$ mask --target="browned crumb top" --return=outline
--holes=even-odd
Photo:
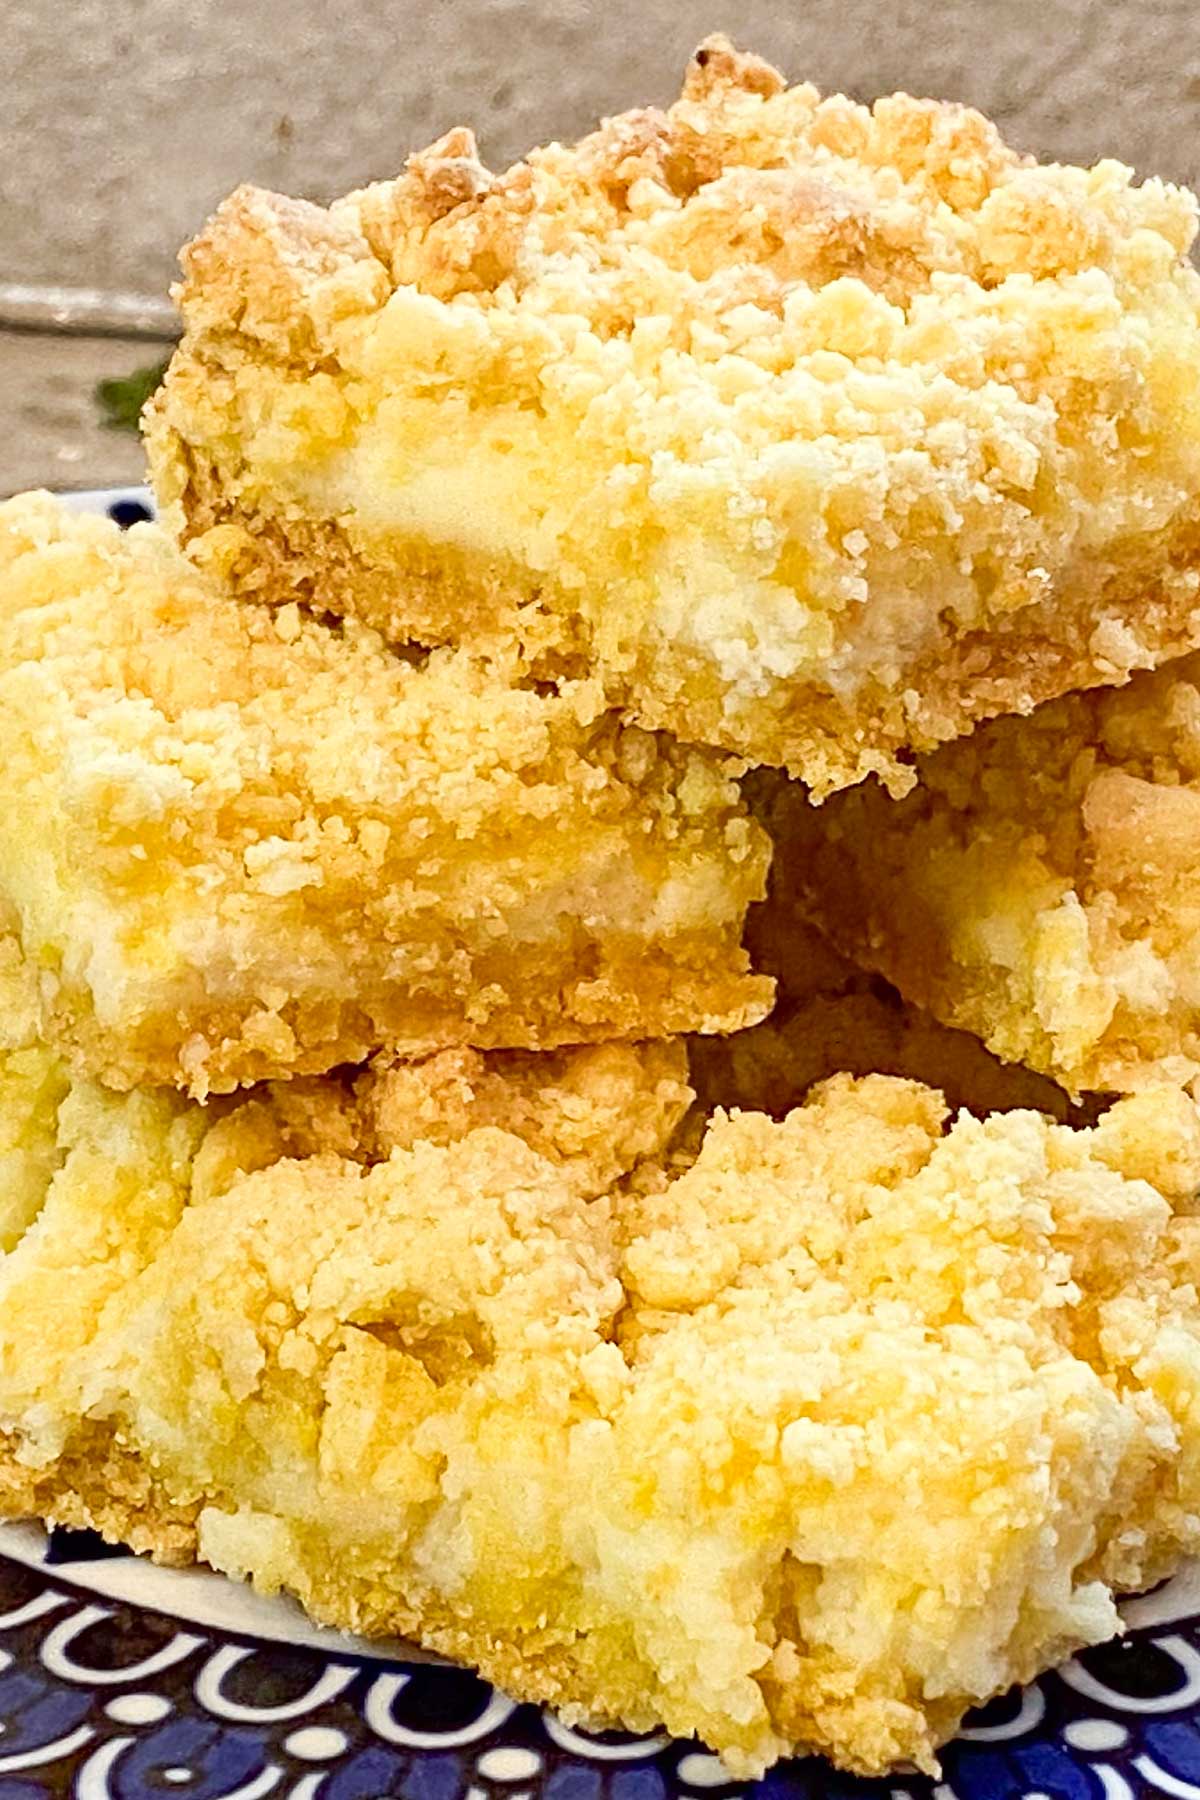
[[[274,598],[299,560],[314,585],[330,542],[332,606],[373,618],[391,636],[441,642],[519,640],[527,651],[577,654],[641,722],[792,770],[822,792],[879,771],[901,792],[908,778],[894,751],[953,737],[981,714],[1018,710],[1073,685],[1111,680],[1196,641],[1196,497],[1200,486],[1200,279],[1186,258],[1197,226],[1193,196],[1106,160],[1089,169],[1033,163],[970,108],[892,94],[867,107],[799,85],[714,38],[699,50],[675,105],[619,115],[574,146],[547,144],[499,175],[484,168],[465,129],[411,157],[404,173],[321,209],[240,187],[183,255],[185,339],[149,425],[155,482],[178,527]],[[415,571],[420,597],[394,603],[386,586],[397,570]]]
[[[210,232],[185,252],[184,312],[221,310],[232,268],[238,269],[239,301],[222,320],[291,354],[317,349],[329,326],[407,284],[442,300],[471,293],[503,307],[534,299],[544,312],[581,314],[608,335],[632,332],[643,315],[681,314],[755,357],[773,333],[769,316],[729,316],[740,305],[778,318],[795,283],[818,288],[849,275],[902,308],[949,276],[992,289],[1014,274],[1036,279],[1085,271],[1128,272],[1156,256],[1186,254],[1195,232],[1195,203],[1187,193],[1155,180],[1133,187],[1127,170],[1110,161],[1090,170],[1037,163],[1008,146],[992,123],[968,107],[896,93],[866,106],[802,83],[789,89],[776,69],[717,36],[702,44],[690,63],[681,97],[669,109],[642,108],[611,118],[573,147],[550,143],[498,175],[481,164],[472,131],[461,126],[409,158],[404,174],[349,196],[329,211],[244,188],[226,204],[223,231]],[[263,232],[287,239],[286,268],[254,247]],[[840,294],[843,328],[855,337],[854,307]],[[859,309],[861,329],[875,315]]]

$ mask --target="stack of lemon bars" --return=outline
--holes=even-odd
[[[668,111],[634,111],[493,175],[456,129],[387,180],[323,208],[243,187],[183,253],[183,339],[145,425],[161,524],[121,532],[35,493],[0,509],[0,1506],[293,1593],[318,1621],[416,1640],[578,1720],[699,1734],[739,1776],[806,1749],[854,1770],[929,1769],[968,1708],[1121,1627],[1115,1597],[1160,1581],[1200,1536],[1200,344],[1193,198],[1117,165],[1039,166],[968,109],[895,95],[868,108],[814,91],[712,38]]]

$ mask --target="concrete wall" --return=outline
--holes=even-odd
[[[320,198],[397,169],[406,152],[458,121],[475,124],[487,159],[503,164],[543,137],[575,135],[605,111],[671,96],[689,51],[704,32],[719,28],[777,61],[790,74],[865,97],[897,87],[969,100],[995,115],[1014,139],[1042,154],[1086,160],[1106,153],[1176,178],[1200,182],[1200,0],[816,0],[449,0],[426,8],[404,0],[261,0],[10,0],[4,10],[5,88],[0,117],[0,281],[160,292],[171,276],[175,249],[226,190],[243,177]]]

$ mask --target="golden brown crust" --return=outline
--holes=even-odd
[[[905,671],[905,686],[873,683],[851,708],[817,683],[797,685],[758,708],[756,761],[789,767],[817,798],[875,774],[897,798],[913,785],[908,750],[928,751],[971,730],[978,719],[1029,710],[1068,691],[1121,684],[1139,669],[1186,654],[1200,637],[1200,514],[1199,509],[1162,538],[1129,543],[1100,570],[1080,570],[1069,592],[1000,618],[984,630],[957,634],[948,624],[927,656]],[[182,541],[196,561],[246,597],[278,607],[296,599],[338,615],[361,619],[392,642],[440,640],[452,613],[454,637],[502,649],[540,678],[580,675],[589,667],[588,635],[558,607],[563,596],[550,575],[540,579],[514,621],[513,596],[520,583],[510,560],[478,557],[341,521],[308,519],[267,503],[251,511],[230,502],[211,466],[202,472],[190,456],[184,499],[173,510]],[[741,731],[708,681],[705,659],[658,644],[639,663],[643,674],[656,662],[654,697],[636,672],[621,689],[638,717],[651,729],[674,730],[701,742],[744,750]]]
[[[1189,196],[1104,162],[1091,171],[1033,165],[969,109],[892,95],[869,109],[782,82],[767,66],[710,39],[673,108],[622,114],[572,148],[549,144],[501,175],[486,171],[463,130],[414,157],[401,177],[348,197],[321,216],[239,189],[184,257],[184,340],[148,425],[153,475],[171,527],[251,593],[278,604],[296,583],[334,610],[368,618],[391,637],[519,650],[546,676],[589,667],[643,722],[790,768],[823,792],[876,772],[903,789],[904,754],[1078,685],[1107,683],[1196,643],[1200,462],[1200,280],[1185,261],[1196,210]]]
[[[555,585],[548,575],[522,611],[517,642],[511,642],[506,623],[521,571],[504,557],[475,558],[442,545],[404,540],[385,532],[366,532],[352,520],[311,518],[267,498],[250,513],[230,500],[213,465],[204,465],[181,446],[182,500],[163,509],[192,560],[215,580],[243,597],[276,607],[298,601],[317,612],[362,620],[391,644],[436,643],[445,639],[447,608],[453,606],[455,638],[492,648],[503,643],[503,661],[540,678],[586,674],[586,636],[573,621],[542,601]]]
[[[0,1517],[38,1519],[48,1525],[97,1531],[108,1543],[121,1544],[168,1567],[194,1564],[198,1555],[196,1524],[201,1502],[174,1500],[156,1476],[144,1452],[124,1442],[110,1426],[84,1425],[74,1434],[69,1449],[45,1467],[30,1466],[21,1460],[18,1438],[0,1431]]]

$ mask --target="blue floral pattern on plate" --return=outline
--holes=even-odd
[[[733,1783],[715,1757],[693,1743],[576,1731],[533,1706],[513,1704],[470,1673],[441,1663],[364,1653],[356,1643],[308,1628],[281,1603],[247,1603],[240,1589],[211,1577],[197,1603],[196,1576],[153,1571],[86,1532],[39,1533],[0,1527],[0,1800],[39,1800],[63,1794],[86,1800],[383,1800],[705,1800],[1094,1800],[1200,1800],[1200,1581],[1193,1570],[1130,1610],[1127,1637],[1088,1652],[973,1715],[944,1754],[941,1781],[900,1774],[871,1782],[839,1774],[817,1758],[782,1764],[756,1784]],[[124,527],[152,515],[148,494],[133,489],[72,495],[79,510],[107,511]],[[149,1584],[151,1605],[135,1596]]]
[[[260,1640],[220,1629],[197,1630],[155,1609],[94,1597],[87,1590],[94,1568],[113,1554],[87,1533],[52,1534],[40,1567],[0,1554],[0,1800],[71,1794],[82,1800],[254,1800],[273,1794],[293,1800],[553,1800],[783,1800],[1140,1800],[1151,1795],[1200,1800],[1200,1616],[1132,1629],[1122,1641],[1093,1650],[975,1714],[944,1756],[942,1781],[899,1775],[871,1782],[837,1774],[817,1758],[782,1764],[756,1784],[737,1784],[703,1748],[658,1737],[582,1733],[531,1705],[515,1705],[469,1672],[438,1663],[411,1662]]]

